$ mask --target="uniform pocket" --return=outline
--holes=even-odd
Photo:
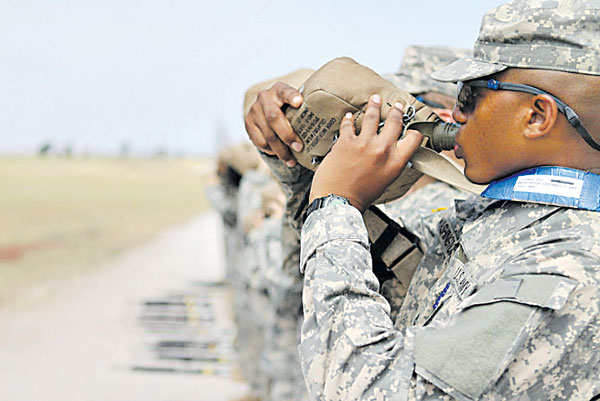
[[[495,383],[522,347],[525,342],[537,328],[545,315],[563,307],[577,283],[570,279],[555,275],[536,274],[505,277],[483,287],[462,302],[457,313],[448,326],[443,328],[425,327],[418,330],[416,335],[414,356],[417,373],[458,399],[466,400],[477,399]]]

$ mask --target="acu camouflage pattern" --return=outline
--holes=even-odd
[[[270,397],[264,399],[278,401],[299,401],[308,399],[298,355],[299,334],[298,323],[302,321],[302,287],[303,279],[299,271],[300,259],[300,230],[304,213],[307,206],[308,194],[312,180],[313,172],[299,165],[289,169],[276,157],[261,153],[262,158],[284,190],[286,203],[283,217],[279,223],[281,235],[280,244],[282,251],[281,259],[277,262],[278,270],[269,281],[269,294],[273,316],[272,324],[267,334],[271,348],[266,358],[271,366],[269,372],[274,379],[270,387]]]
[[[260,196],[261,189],[272,179],[264,171],[250,170],[245,172],[240,181],[236,208],[238,225],[236,229],[241,238],[240,245],[236,251],[235,273],[230,281],[233,288],[234,320],[236,327],[236,339],[235,344],[239,355],[241,368],[254,396],[263,398],[269,395],[269,378],[263,358],[267,346],[265,339],[268,329],[272,324],[272,315],[264,312],[269,310],[269,301],[267,291],[268,284],[264,272],[268,265],[267,262],[277,258],[277,247],[280,236],[277,226],[262,218]]]
[[[367,235],[360,213],[352,206],[340,205],[314,211],[303,227],[301,266],[305,273],[303,330],[300,357],[311,398],[321,400],[472,400],[589,400],[600,392],[600,214],[581,210],[532,204],[472,198],[456,202],[455,208],[440,215],[435,235],[413,279],[396,321],[390,320],[390,306],[378,292],[378,283],[372,272]]]
[[[224,231],[226,279],[233,280],[236,273],[236,269],[238,253],[237,251],[240,247],[242,242],[242,238],[237,227],[237,201],[240,181],[239,174],[226,162],[228,149],[224,149],[218,156],[218,167],[217,172],[218,184],[207,186],[205,190],[205,194],[210,203],[218,212],[221,215]]]
[[[207,186],[205,189],[205,194],[210,203],[220,215],[223,224],[224,238],[225,263],[226,277],[229,280],[233,280],[236,273],[234,266],[236,266],[237,251],[241,245],[241,237],[237,227],[236,211],[237,207],[237,188],[233,188],[227,189],[222,183],[218,185]]]
[[[445,183],[436,181],[416,190],[397,200],[385,204],[381,206],[382,210],[389,216],[394,219],[414,234],[418,236],[422,244],[426,250],[433,241],[439,220],[444,213],[453,208],[456,199],[464,199],[468,197],[470,193],[457,189]]]
[[[425,252],[433,242],[440,220],[453,208],[455,200],[466,198],[469,194],[442,182],[433,182],[395,201],[379,206],[387,215],[419,238],[421,249]],[[404,302],[408,287],[396,279],[390,279],[380,285],[380,292],[391,306],[390,317],[395,322],[401,307]]]
[[[221,180],[221,185],[209,188],[207,194],[216,208],[224,215],[233,215],[233,219],[224,219],[226,248],[227,278],[233,288],[234,320],[237,329],[236,346],[244,375],[250,385],[252,395],[264,401],[297,401],[305,398],[304,384],[297,354],[297,345],[299,341],[298,322],[301,315],[300,295],[301,289],[301,280],[298,273],[299,257],[287,262],[296,265],[295,276],[284,274],[283,249],[284,239],[289,236],[289,229],[282,232],[281,215],[272,211],[278,207],[269,207],[270,218],[265,207],[265,202],[272,206],[279,200],[279,186],[268,172],[260,170],[260,163],[256,162],[244,170],[241,179],[232,188],[233,180]],[[251,148],[257,158],[258,154],[255,148]],[[252,160],[251,156],[244,160]]]
[[[430,76],[433,72],[440,69],[461,58],[466,57],[470,54],[470,50],[440,46],[423,46],[411,45],[406,48],[400,67],[396,73],[382,76],[406,91],[414,95],[423,93],[436,92],[452,97],[456,96],[456,86],[451,83],[445,83],[433,80]]]
[[[433,74],[433,78],[442,81],[465,81],[493,74],[510,67],[544,69],[595,75],[600,75],[600,0],[516,0],[491,10],[484,15],[479,34],[474,46],[472,58],[463,58]]]
[[[284,301],[279,304],[277,321],[289,328],[287,322],[292,319],[302,322],[301,300],[302,292],[302,276],[299,272],[300,240],[300,232],[308,202],[308,198],[313,172],[299,165],[289,168],[275,157],[261,153],[263,159],[282,186],[286,195],[287,202],[283,222],[283,273],[287,278],[288,287],[282,287],[275,299]],[[463,192],[455,189],[446,184],[439,183],[427,186],[418,191],[419,196],[409,196],[386,205],[385,211],[393,218],[400,215],[396,211],[412,210],[415,217],[412,221],[403,221],[411,231],[420,234],[417,229],[421,229],[428,242],[432,236],[431,231],[432,219],[420,221],[417,211],[443,208],[452,206],[455,196],[465,196]],[[451,62],[464,53],[459,50],[442,51],[437,47],[415,47],[407,52],[405,65],[411,65],[411,73],[417,74],[418,66],[428,66],[428,73],[435,69]],[[381,292],[390,303],[397,306],[391,313],[397,313],[407,289],[397,280],[389,280],[381,287]],[[417,93],[433,90],[453,96],[456,90],[454,84],[440,84],[430,78],[428,74],[420,74],[419,84],[409,87]],[[302,398],[307,396],[303,378],[300,372],[298,383],[298,393]],[[427,49],[430,56],[420,61],[413,51],[417,48]],[[294,351],[295,363],[290,363],[289,368],[295,368],[300,366]],[[399,75],[399,79],[405,79],[406,75]],[[415,201],[420,206],[415,208]],[[295,345],[300,342],[298,337]],[[429,199],[428,203],[422,200]]]

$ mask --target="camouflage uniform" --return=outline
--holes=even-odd
[[[207,187],[205,193],[212,206],[220,213],[223,221],[225,253],[225,260],[226,278],[231,282],[235,281],[236,269],[238,265],[239,249],[242,243],[242,238],[238,229],[237,213],[238,205],[238,194],[241,178],[245,172],[257,168],[260,160],[255,149],[246,142],[228,147],[219,152],[217,173],[220,184]]]
[[[287,277],[287,287],[281,289],[281,296],[276,299],[286,300],[278,305],[275,322],[288,328],[294,327],[296,335],[292,337],[286,335],[288,355],[286,359],[290,362],[288,368],[297,369],[297,387],[295,399],[304,399],[306,395],[306,388],[295,349],[299,342],[299,329],[302,319],[301,301],[302,291],[302,277],[299,272],[300,238],[300,231],[305,210],[308,205],[308,194],[314,173],[299,165],[292,168],[285,167],[277,158],[263,154],[263,159],[282,185],[286,194],[287,205],[283,223],[283,253],[284,257],[283,268],[283,276]],[[454,97],[457,85],[450,83],[438,83],[427,76],[434,70],[448,64],[467,53],[461,49],[449,49],[441,47],[408,46],[401,67],[395,74],[385,77],[400,86],[410,84],[410,91],[415,94],[434,91]],[[388,204],[384,210],[393,218],[399,215],[394,211],[409,207],[418,198],[421,207],[428,210],[451,206],[455,196],[465,196],[462,192],[442,183],[418,190],[419,196],[410,196],[399,201]],[[404,296],[404,292],[399,292],[398,281],[388,279],[382,288],[382,294],[392,303],[400,304]],[[421,196],[431,200],[427,204],[422,201]]]
[[[250,170],[245,173],[240,183],[237,208],[238,232],[242,239],[240,246],[237,250],[238,258],[235,278],[232,282],[234,307],[234,320],[236,327],[236,346],[239,356],[242,370],[251,387],[253,394],[264,399],[268,393],[268,378],[261,360],[265,345],[265,332],[270,323],[271,316],[268,312],[269,306],[269,301],[266,290],[267,284],[262,270],[271,248],[270,244],[277,243],[279,239],[278,230],[278,225],[268,224],[262,220],[260,192],[261,188],[269,182],[270,178],[266,173],[255,170]]]
[[[243,255],[239,269],[241,275],[235,294],[235,309],[238,325],[238,341],[240,356],[244,373],[250,383],[254,393],[263,400],[286,401],[299,399],[297,382],[301,372],[296,349],[298,342],[297,322],[301,309],[300,301],[301,281],[298,274],[299,256],[293,257],[283,260],[282,243],[298,243],[298,241],[282,241],[282,237],[289,235],[297,237],[298,233],[291,233],[284,226],[282,231],[281,217],[262,218],[261,191],[273,181],[272,177],[261,171],[248,171],[242,179],[239,192],[238,219],[240,225],[248,230],[245,236],[245,245],[242,251]],[[294,276],[287,274],[282,270],[292,262],[296,267]],[[299,255],[299,250],[294,254]]]
[[[378,283],[372,272],[367,233],[360,213],[352,206],[338,205],[314,211],[305,222],[302,232],[301,267],[305,275],[303,299],[305,317],[300,355],[311,398],[322,400],[440,400],[444,399],[523,400],[588,400],[600,393],[600,213],[557,206],[471,197],[430,221],[436,223],[434,236],[414,276],[395,322],[389,318],[390,306],[378,292]],[[491,11],[484,17],[473,60],[460,61],[436,75],[451,81],[477,78],[512,66],[551,69],[599,75],[599,3],[594,1],[516,1]]]
[[[223,226],[225,259],[225,270],[227,279],[232,280],[235,273],[236,259],[241,240],[237,227],[237,196],[239,183],[234,184],[232,181],[220,176],[220,181],[219,185],[213,185],[205,188],[205,194],[211,204],[221,216]]]
[[[389,316],[390,306],[377,292],[378,284],[371,270],[367,236],[360,212],[349,206],[338,206],[316,211],[306,221],[302,235],[302,268],[305,274],[303,339],[300,350],[304,373],[313,399],[443,399],[446,393],[458,399],[588,399],[600,391],[600,328],[599,313],[600,214],[593,212],[513,202],[473,199],[457,203],[456,211],[443,219],[436,236],[412,281],[395,326]],[[490,236],[490,227],[494,227],[494,235]]]
[[[280,383],[280,389],[286,386],[289,391],[277,398],[273,397],[273,401],[304,400],[308,398],[297,352],[297,347],[300,341],[300,332],[299,327],[302,320],[302,277],[299,272],[300,258],[300,230],[303,212],[307,204],[310,185],[313,176],[313,172],[299,165],[292,168],[286,167],[280,160],[275,157],[262,154],[263,158],[282,186],[286,196],[286,206],[282,224],[282,244],[283,258],[281,267],[280,284],[271,286],[275,292],[273,298],[275,309],[274,329],[279,337],[277,344],[280,351],[280,360],[285,361],[288,365],[281,368],[280,373],[289,372],[294,383]]]
[[[422,250],[426,251],[435,236],[437,224],[447,210],[452,208],[456,199],[464,199],[468,195],[464,192],[454,188],[443,182],[434,182],[408,194],[400,199],[381,206],[382,211],[418,237]],[[392,278],[380,284],[380,294],[390,303],[390,318],[395,321],[408,290],[399,280]]]
[[[400,88],[414,95],[430,92],[437,92],[452,97],[456,96],[456,87],[455,83],[441,82],[434,80],[430,77],[431,73],[463,57],[466,57],[470,52],[465,49],[442,46],[425,46],[411,45],[406,48],[401,64],[397,72],[393,74],[386,74],[382,76],[392,82]]]

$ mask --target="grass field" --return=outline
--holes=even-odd
[[[209,160],[133,159],[86,159],[15,157],[1,157],[0,165],[0,304],[23,289],[42,282],[79,275],[112,259],[120,252],[150,238],[168,226],[185,220],[205,210],[208,204],[202,191],[211,165]]]

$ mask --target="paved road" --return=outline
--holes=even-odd
[[[207,213],[189,222],[166,231],[147,244],[126,253],[113,263],[86,276],[71,280],[54,287],[44,301],[32,306],[0,310],[0,401],[199,401],[227,401],[243,396],[248,389],[245,383],[233,380],[228,376],[209,376],[201,374],[141,372],[132,370],[132,366],[150,361],[149,343],[155,339],[139,324],[142,307],[145,301],[198,294],[198,287],[191,284],[199,280],[216,282],[222,278],[224,269],[221,251],[222,232],[218,217],[213,213]],[[213,300],[210,306],[219,311],[228,306],[222,299]]]

